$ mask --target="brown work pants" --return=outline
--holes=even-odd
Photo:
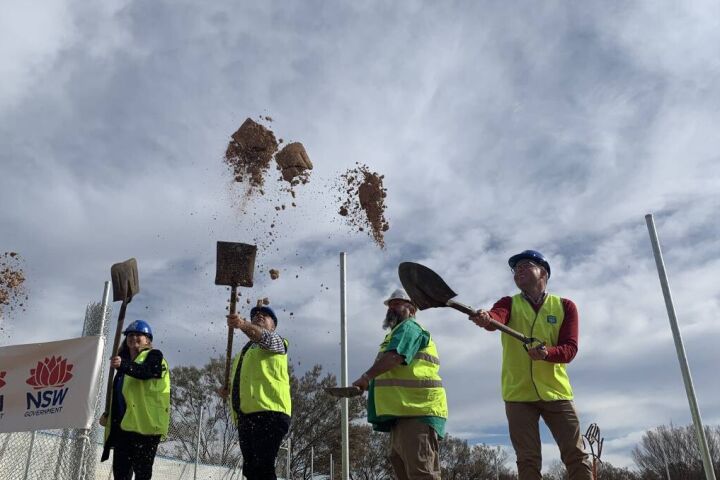
[[[439,459],[439,440],[436,432],[432,427],[413,418],[399,418],[391,429],[391,449],[390,460],[398,480],[441,480],[441,473]]]
[[[550,430],[560,450],[561,458],[566,467],[570,480],[592,480],[591,464],[587,455],[584,450],[580,429],[579,420],[572,401],[567,400],[557,401],[513,402],[506,402],[506,413],[508,420],[511,441],[516,453],[519,480],[542,480],[541,469],[542,464],[539,420],[541,416]]]

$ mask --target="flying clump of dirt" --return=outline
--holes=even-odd
[[[235,182],[241,182],[248,181],[250,185],[250,192],[254,188],[260,189],[261,193],[265,175],[273,156],[279,147],[273,132],[249,118],[247,118],[237,131],[233,133],[225,154],[225,162],[233,171]]]
[[[0,316],[2,316],[3,309],[7,307],[11,312],[18,308],[24,309],[24,301],[28,298],[23,289],[23,284],[25,281],[25,275],[21,267],[22,261],[20,256],[15,252],[5,252],[0,258]]]
[[[302,143],[298,142],[293,142],[285,146],[276,154],[275,158],[278,170],[282,172],[282,178],[293,186],[308,183],[310,171],[314,167]]]
[[[366,165],[358,163],[356,168],[351,169],[340,176],[340,183],[337,188],[341,193],[340,199],[341,205],[338,212],[340,216],[344,217],[349,224],[361,232],[367,230],[379,247],[384,248],[384,233],[389,230],[389,223],[384,216],[387,191],[383,186],[384,176],[370,170]]]

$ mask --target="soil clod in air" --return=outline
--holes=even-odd
[[[309,180],[310,169],[313,170],[313,165],[302,143],[298,142],[294,142],[288,144],[279,151],[275,156],[278,170],[282,172],[282,178],[293,186],[300,184],[306,184]]]
[[[264,193],[261,188],[264,183],[264,176],[274,155],[278,148],[278,144],[272,131],[248,118],[232,136],[227,148],[224,160],[233,171],[235,181],[240,182],[249,181],[251,192],[254,187],[260,189],[260,194]]]

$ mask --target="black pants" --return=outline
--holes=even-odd
[[[113,476],[115,480],[131,480],[134,472],[135,476],[135,480],[149,480],[152,476],[152,468],[160,439],[160,435],[143,435],[132,432],[119,431],[117,439],[114,444],[113,463]]]
[[[243,475],[249,480],[276,480],[275,465],[276,459],[283,437],[287,434],[290,424],[290,417],[280,412],[259,412],[257,413],[239,415],[238,422],[239,443],[243,458]]]

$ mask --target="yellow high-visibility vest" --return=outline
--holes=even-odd
[[[502,395],[504,401],[538,401],[569,400],[573,398],[573,392],[566,370],[566,364],[554,363],[540,360],[532,361],[522,343],[507,335],[501,335],[503,350],[502,381]],[[547,295],[543,305],[537,313],[521,293],[512,297],[512,303],[510,320],[507,325],[517,331],[529,337],[534,337],[550,346],[556,346],[558,339],[559,331],[564,320],[564,311],[561,299],[558,295]]]
[[[163,357],[162,364],[163,369],[161,378],[156,378],[141,380],[125,374],[121,393],[125,401],[126,409],[120,424],[121,430],[147,435],[166,435],[168,431],[170,415],[170,371],[167,363]],[[144,363],[150,350],[141,351],[133,362],[139,364]],[[105,439],[107,440],[112,425],[109,411],[105,431]]]
[[[448,412],[446,395],[439,372],[440,362],[435,342],[430,338],[428,345],[419,351],[408,365],[399,365],[388,371],[374,378],[374,395],[376,414],[380,416],[413,417],[422,416],[434,416],[447,418]],[[385,353],[385,349],[398,325],[387,334],[380,348],[379,356]],[[404,321],[414,321],[421,329],[426,330],[411,318]]]
[[[238,365],[241,360],[239,392],[241,413],[247,414],[264,411],[274,411],[291,415],[291,401],[287,354],[279,354],[263,349],[257,344],[253,344],[244,354],[240,353],[234,359],[231,371],[229,390],[229,402],[233,419],[236,424],[237,415],[232,405],[232,393]],[[284,339],[286,350],[288,346],[288,341]]]

